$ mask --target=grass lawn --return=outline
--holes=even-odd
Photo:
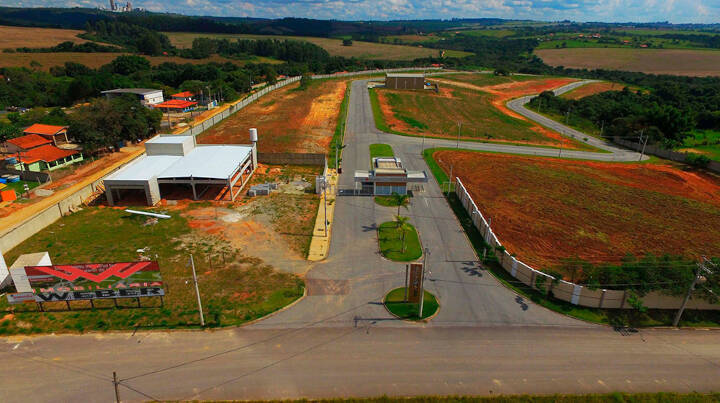
[[[394,157],[394,153],[392,147],[387,144],[371,144],[369,147],[370,152],[370,156],[371,162],[374,158],[383,157]]]
[[[345,82],[346,88],[344,97],[341,104],[334,133],[330,145],[328,160],[330,164],[335,164],[337,159],[337,167],[341,166],[340,161],[342,160],[342,156],[345,130],[347,117],[347,111],[351,87],[348,82]]]
[[[374,199],[376,204],[386,207],[398,207],[398,204],[393,196],[375,196]]]
[[[685,138],[682,146],[679,151],[695,152],[696,153],[705,155],[711,159],[716,161],[720,161],[720,132],[711,130],[694,130],[689,137]]]
[[[25,197],[24,183],[25,185],[26,183],[31,190],[36,187],[40,185],[40,182],[26,181],[22,180],[14,183],[6,183],[6,186],[0,190],[4,191],[9,190],[15,190],[19,197]]]
[[[384,302],[387,309],[395,315],[403,319],[419,320],[427,318],[435,314],[439,308],[439,304],[435,296],[427,291],[424,291],[423,302],[423,309],[422,316],[418,319],[419,303],[410,303],[404,302],[405,294],[405,287],[401,287],[393,290],[386,295]]]
[[[493,105],[495,95],[470,89],[443,85],[439,94],[431,91],[408,91],[377,88],[370,90],[371,104],[377,129],[385,132],[404,135],[454,139],[458,137],[458,122],[462,123],[460,129],[460,139],[467,141],[479,141],[483,142],[502,141],[508,144],[530,144],[555,147],[558,143],[556,139],[548,137],[545,130],[530,122],[509,116]]]
[[[418,234],[415,228],[410,224],[406,224],[401,232],[398,228],[397,223],[393,222],[385,222],[380,225],[378,229],[378,239],[380,250],[383,256],[394,261],[414,261],[422,256],[422,250]],[[405,252],[402,251],[402,236],[404,232],[405,238]]]
[[[563,395],[559,394],[551,395],[516,395],[478,396],[425,396],[403,397],[390,397],[386,396],[370,398],[348,398],[325,399],[315,400],[319,403],[429,403],[553,403],[597,403],[614,402],[621,403],[625,402],[632,403],[668,403],[672,402],[683,403],[710,403],[720,401],[720,394],[716,393],[708,394],[692,393],[686,394],[662,392],[654,393],[624,393],[616,392],[607,394]],[[288,400],[285,402],[306,402],[306,400]]]
[[[64,303],[46,303],[46,313],[37,312],[34,305],[9,306],[5,298],[0,299],[0,311],[15,314],[11,319],[0,322],[0,334],[25,334],[51,332],[74,332],[114,330],[127,330],[135,328],[191,328],[200,325],[188,257],[190,253],[194,255],[207,326],[213,327],[238,325],[263,316],[291,303],[302,295],[304,286],[302,280],[290,274],[279,272],[257,258],[244,256],[228,242],[219,237],[195,229],[183,214],[204,206],[197,202],[188,207],[167,212],[172,218],[152,223],[147,217],[132,215],[118,209],[95,207],[87,208],[61,219],[5,254],[9,264],[21,254],[48,251],[54,264],[94,262],[134,261],[143,258],[159,261],[166,294],[162,308],[158,298],[144,299],[142,309],[133,308],[134,300],[120,300],[121,309],[113,308],[113,301],[95,301],[96,309],[91,309],[87,301],[72,301],[73,311],[67,311]]]

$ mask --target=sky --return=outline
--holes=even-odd
[[[644,22],[667,21],[675,23],[720,23],[720,0],[133,0],[133,7],[139,7],[158,12],[171,12],[189,15],[204,15],[276,18],[283,17],[300,17],[324,19],[357,20],[421,19],[475,18],[489,17],[551,21],[563,20],[617,22]],[[109,1],[85,0],[0,0],[1,6],[28,7],[108,7]]]

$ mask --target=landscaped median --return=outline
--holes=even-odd
[[[419,307],[419,303],[415,302],[407,302],[407,293],[405,287],[400,287],[389,292],[384,299],[384,303],[387,309],[394,315],[401,319],[416,320],[422,320],[433,316],[439,308],[439,304],[435,296],[428,291],[424,291],[423,306],[422,316],[418,317]]]
[[[386,258],[394,261],[407,262],[419,259],[422,255],[422,250],[418,234],[414,226],[407,222],[407,217],[397,217],[399,220],[382,223],[378,228],[378,241],[381,254]]]

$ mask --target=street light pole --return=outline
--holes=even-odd
[[[195,268],[193,255],[190,253],[190,261],[192,269],[193,278],[196,294],[199,312],[201,325],[203,328],[205,325],[204,316],[202,307],[201,300]]]
[[[703,261],[698,264],[693,281],[692,281],[680,308],[679,309],[674,319],[673,323],[673,327],[677,327],[688,302],[695,287],[698,282],[703,278],[703,274],[712,274],[712,271],[705,264],[710,262],[703,256]]]
[[[459,148],[459,144],[460,134],[461,130],[462,122],[458,121],[457,123],[458,127],[458,131],[457,138],[456,148]]]
[[[429,248],[425,247],[424,252],[422,270],[420,286],[420,293],[419,297],[420,299],[419,303],[418,318],[422,319],[423,306],[424,298],[424,286],[425,270],[427,258],[428,254],[430,253]]]

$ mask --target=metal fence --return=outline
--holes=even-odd
[[[556,280],[551,276],[533,268],[519,260],[504,249],[491,227],[492,219],[487,219],[483,215],[459,178],[455,178],[455,192],[460,202],[471,217],[472,223],[476,227],[487,244],[494,249],[500,264],[510,275],[524,284],[542,292],[551,291],[555,298],[576,305],[595,308],[628,309],[632,307],[627,303],[628,294],[627,290],[591,289],[587,287],[562,280]],[[649,293],[642,298],[644,306],[648,308],[667,309],[675,309],[681,305],[681,298],[663,294],[656,291]],[[709,303],[701,299],[693,298],[688,305],[688,309],[720,310],[720,305]]]

